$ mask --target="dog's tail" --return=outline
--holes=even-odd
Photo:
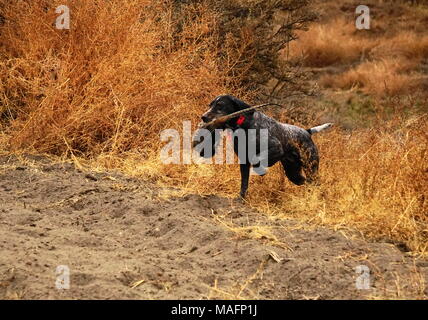
[[[333,123],[326,123],[322,125],[320,125],[306,130],[311,134],[311,135],[315,133],[317,133],[329,128],[332,127]]]

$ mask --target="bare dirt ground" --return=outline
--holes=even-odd
[[[351,236],[325,229],[305,227],[293,220],[277,220],[230,200],[213,196],[201,197],[196,195],[166,199],[162,195],[165,190],[147,183],[112,173],[90,173],[77,170],[72,164],[52,162],[42,157],[29,157],[19,160],[14,157],[0,156],[0,298],[7,299],[192,299],[238,298],[265,299],[355,299],[378,298],[426,298],[428,292],[425,286],[428,275],[428,261],[414,258],[388,243],[371,243],[356,235]],[[70,290],[58,290],[55,286],[57,265],[68,265],[71,275]],[[370,270],[370,290],[356,289],[358,274],[354,268],[365,264]]]

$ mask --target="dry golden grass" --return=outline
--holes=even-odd
[[[422,62],[420,61],[428,56],[428,35],[423,35],[417,34],[414,32],[407,31],[397,32],[394,36],[386,39],[382,39],[370,52],[371,57],[375,58],[390,57],[400,57],[406,59],[407,62],[416,64]]]
[[[303,58],[303,66],[320,68],[331,66],[335,67],[332,72],[321,76],[320,83],[324,88],[343,89],[360,89],[365,93],[380,97],[395,95],[412,94],[418,91],[425,92],[425,87],[428,79],[425,73],[419,69],[421,64],[428,55],[428,36],[419,34],[408,30],[398,31],[392,35],[374,35],[369,31],[357,31],[354,20],[345,18],[341,16],[321,24],[315,25],[307,32],[299,32],[299,40],[290,45],[290,59]],[[376,24],[387,29],[385,20],[376,20]]]
[[[420,88],[422,83],[426,80],[424,76],[404,73],[416,67],[416,63],[411,61],[392,59],[383,59],[381,60],[369,61],[362,63],[355,67],[339,75],[326,75],[321,78],[320,83],[323,87],[329,88],[350,89],[361,89],[364,93],[380,97],[394,96],[398,95],[407,94],[414,92]]]
[[[291,58],[302,57],[304,65],[308,67],[323,67],[332,65],[353,63],[365,55],[376,45],[377,41],[370,39],[364,39],[350,36],[355,33],[355,25],[350,21],[341,17],[332,20],[327,23],[314,25],[306,32],[298,32],[299,40],[291,44],[289,53]]]
[[[97,169],[116,169],[162,185],[180,188],[179,193],[219,194],[228,197],[236,196],[240,182],[238,165],[164,165],[159,158],[159,151],[163,145],[159,138],[160,131],[169,128],[181,129],[183,120],[190,120],[194,124],[211,99],[218,94],[228,91],[250,102],[254,94],[239,86],[239,72],[230,78],[228,71],[236,62],[228,58],[228,47],[221,47],[222,59],[219,54],[217,27],[219,22],[217,13],[205,5],[194,6],[186,11],[179,33],[175,28],[172,3],[160,4],[150,0],[107,1],[100,5],[87,1],[71,2],[72,31],[56,30],[54,26],[56,1],[45,8],[45,1],[35,0],[30,2],[18,1],[0,10],[6,21],[1,27],[0,52],[0,108],[2,128],[0,139],[7,151],[47,153],[73,159],[76,164]],[[266,177],[252,177],[248,204],[269,214],[284,218],[293,217],[316,224],[355,229],[372,238],[402,242],[415,252],[426,253],[428,244],[428,219],[427,114],[407,119],[398,113],[394,119],[379,123],[377,127],[346,132],[337,128],[315,138],[321,152],[320,185],[297,187],[286,181],[279,165],[272,168]],[[411,62],[404,71],[399,58],[382,56],[382,60],[365,62],[337,79],[330,79],[331,85],[345,88],[355,83],[372,88],[374,93],[383,92],[383,78],[390,79],[386,87],[397,92],[409,79],[396,80],[395,75],[413,68]],[[353,63],[373,48],[373,42],[346,41],[347,34],[336,40],[337,47],[326,44],[334,38],[321,27],[301,40],[303,47],[315,46],[307,56],[309,65],[324,66],[327,58],[332,57],[329,63]],[[425,54],[425,45],[416,45],[413,40],[414,49],[408,44],[402,44],[412,53]],[[378,65],[375,80],[367,76],[371,63]],[[314,46],[310,39],[318,39]]]
[[[106,152],[120,152],[137,148],[145,151],[156,149],[154,143],[158,145],[160,129],[177,127],[183,118],[197,121],[197,117],[211,97],[234,88],[234,79],[225,79],[225,72],[220,71],[216,42],[216,14],[204,6],[194,7],[188,18],[183,17],[180,34],[174,39],[172,4],[159,4],[154,1],[111,1],[101,4],[86,2],[70,5],[72,30],[57,30],[54,26],[56,5],[52,4],[44,11],[44,1],[34,1],[30,7],[20,2],[2,9],[7,22],[2,28],[0,74],[1,92],[0,101],[4,117],[16,116],[7,130],[11,133],[9,144],[12,149],[32,148],[38,151],[59,154],[72,152],[76,155],[94,155]]]

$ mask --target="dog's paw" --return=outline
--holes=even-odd
[[[231,205],[236,208],[245,207],[246,204],[248,203],[246,199],[241,197],[242,196],[238,196],[234,198],[233,199]]]
[[[267,168],[266,168],[262,166],[258,166],[256,167],[252,167],[250,171],[250,175],[254,175],[265,176],[263,175],[267,174]]]

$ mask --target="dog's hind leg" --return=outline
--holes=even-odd
[[[302,174],[302,163],[299,155],[297,154],[293,154],[296,152],[292,152],[292,153],[287,155],[287,157],[282,160],[281,161],[282,164],[286,175],[289,180],[293,183],[297,185],[301,185],[305,183],[305,178]]]
[[[267,167],[271,167],[277,162],[281,160],[285,156],[283,151],[282,146],[279,140],[275,138],[270,138],[268,145],[268,149],[263,151],[256,155],[254,155],[250,161],[253,167],[253,169],[258,175],[262,175],[266,174]]]

